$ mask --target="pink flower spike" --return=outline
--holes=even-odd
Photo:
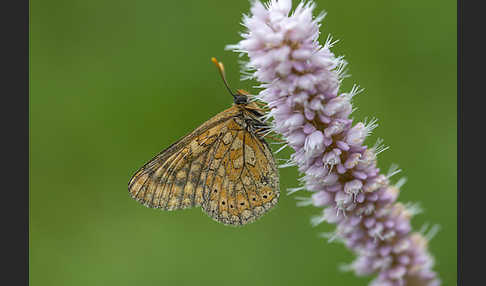
[[[244,16],[243,25],[247,28],[240,43],[227,47],[249,57],[243,69],[248,78],[257,79],[262,89],[252,100],[258,100],[271,110],[263,117],[268,119],[273,130],[285,139],[294,152],[284,165],[296,166],[303,175],[299,189],[306,189],[313,192],[311,198],[301,198],[301,205],[312,205],[323,209],[319,215],[312,218],[311,223],[315,226],[324,222],[337,225],[331,240],[338,240],[356,254],[356,260],[347,268],[359,275],[376,275],[370,286],[438,286],[440,281],[433,269],[434,261],[427,248],[428,237],[412,231],[410,220],[416,211],[397,202],[402,180],[394,185],[390,183],[392,173],[382,175],[377,167],[377,155],[386,149],[379,140],[372,148],[364,145],[365,140],[377,125],[375,119],[356,123],[349,117],[353,110],[351,102],[353,96],[361,91],[356,85],[348,92],[340,91],[347,62],[341,57],[335,56],[331,49],[336,42],[329,37],[325,43],[319,43],[319,31],[324,14],[313,17],[315,5],[312,0],[300,2],[292,12],[292,0],[271,0],[264,5],[259,0],[252,0],[251,15]]]

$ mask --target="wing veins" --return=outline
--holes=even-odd
[[[262,140],[254,135],[255,134],[250,133],[254,139],[256,139],[260,144],[256,144],[260,150],[261,152],[264,156],[268,163],[274,163],[274,160],[272,156],[270,159],[269,159],[266,152],[265,153],[264,146],[265,148],[264,144],[266,145],[266,143],[262,138]],[[265,146],[269,149],[270,155],[271,153],[271,149],[267,146]],[[275,164],[271,164],[272,166]],[[263,140],[263,142],[261,141]]]
[[[246,147],[245,143],[246,133],[248,132],[243,131],[243,135],[242,150],[243,155],[242,153],[243,158],[242,156],[243,162],[242,169],[239,175],[239,178],[241,178],[241,177],[246,165],[245,152],[245,147]]]
[[[251,204],[248,192],[245,185],[242,180],[241,177],[239,179],[242,184],[244,191],[245,189],[245,194],[247,198],[250,209],[253,215],[254,219],[258,218],[257,217],[255,214],[254,209],[255,208],[251,207]]]
[[[197,128],[191,132],[185,135],[158,153],[151,159],[140,168],[137,171],[132,177],[129,182],[135,182],[134,178],[138,178],[146,174],[151,171],[151,169],[157,161],[162,162],[160,161],[165,161],[172,155],[184,148],[185,144],[180,144],[184,141],[191,141],[194,137],[198,136],[217,125],[221,123],[229,120],[233,118],[233,115],[228,117],[224,117],[200,129],[201,126]]]
[[[194,207],[195,205],[195,199],[197,187],[199,186],[199,184],[201,177],[203,171],[204,165],[209,155],[209,152],[204,152],[204,158],[202,162],[201,161],[201,165],[198,176],[197,177],[198,179],[196,185],[194,186],[194,190],[191,201],[191,207]],[[210,148],[213,146],[214,142],[213,142],[209,148]]]
[[[238,136],[238,132],[236,132],[235,136],[232,140],[226,153],[224,154],[223,159],[230,154],[231,147],[234,143],[234,142]],[[238,213],[238,218],[240,222],[241,225],[242,223],[241,217]],[[223,177],[227,177],[226,174],[227,168],[225,168],[225,176]],[[229,165],[231,161],[230,157],[227,162],[228,162]],[[230,216],[231,215],[228,209],[228,216]],[[228,195],[226,196],[229,197],[229,190],[227,190]],[[236,201],[236,194],[235,196],[235,203]],[[218,211],[219,209],[219,203],[218,205]],[[237,207],[235,204],[235,208]],[[229,219],[231,219],[230,217]],[[228,203],[229,205],[229,202]]]
[[[184,190],[186,186],[189,179],[190,171],[192,167],[193,163],[195,160],[195,158],[190,161],[188,170],[187,171],[184,184],[181,190],[178,200],[178,204],[177,209],[180,209],[182,204],[182,202],[184,195]],[[189,154],[192,155],[192,152]],[[181,167],[180,171],[182,169]]]
[[[222,134],[219,134],[218,137],[213,144],[217,143],[217,144],[213,150],[214,150],[212,156],[210,159],[209,163],[202,167],[201,169],[203,169],[203,167],[207,167],[207,171],[205,175],[205,180],[207,180],[208,174],[210,170],[210,165],[211,165],[213,161],[218,148],[221,143],[220,139],[221,139]],[[203,188],[202,199],[203,197],[203,204],[206,200],[205,195],[205,187],[207,187],[207,185],[206,184]],[[208,155],[209,157],[209,153],[208,151]],[[204,181],[203,184],[205,184]],[[202,177],[202,172],[201,175]],[[214,182],[214,179],[213,180]]]
[[[237,136],[234,137],[232,141],[230,145],[229,143],[229,148],[225,152],[221,158],[221,160],[216,168],[215,168],[212,182],[211,183],[211,188],[210,186],[209,191],[210,193],[214,185],[216,175],[218,170],[227,154],[229,154],[229,153],[231,149],[231,145],[232,145],[234,141]],[[208,201],[210,198],[210,194],[209,192]],[[215,153],[217,149],[216,147],[215,151]],[[208,164],[208,168],[209,170],[209,166]],[[219,149],[219,144],[218,146]],[[214,159],[214,156],[213,157]],[[226,170],[225,171],[226,173]],[[218,207],[219,209],[219,206]]]
[[[167,209],[174,184],[175,180],[176,181],[174,178],[173,180],[170,184],[170,186],[168,189],[167,201],[165,204],[164,209],[167,210]],[[175,163],[175,164],[172,169],[171,169],[169,174],[168,179],[173,176],[174,173],[180,160],[180,159],[173,163]],[[188,154],[184,154],[182,159],[185,159]]]
[[[167,160],[166,159],[160,168],[162,168],[166,166],[167,164],[167,171],[162,174],[161,175],[156,184],[156,188],[154,191],[154,195],[156,191],[158,186],[161,185],[162,180],[166,172],[170,174],[169,172],[170,172],[174,169],[171,169],[171,168],[174,162],[176,166],[180,159],[179,158],[179,152],[174,159],[175,160],[170,162]],[[157,197],[159,200],[159,206],[160,204],[160,199],[163,194],[164,189],[162,189],[162,190],[158,197]],[[154,206],[153,203],[155,196],[154,197],[153,195],[150,204],[152,206]],[[168,180],[170,176],[168,176],[167,179]],[[167,158],[168,159],[171,157]]]
[[[147,176],[147,177],[136,193],[136,194],[133,195],[133,199],[134,197],[137,201],[138,200],[137,197],[142,188],[144,187],[148,179],[149,181],[150,177],[151,176]]]
[[[220,164],[222,164],[222,163],[227,156],[228,158],[230,153],[231,147],[236,139],[238,134],[236,132],[236,135],[229,144],[229,148],[228,149],[223,156]],[[224,174],[222,184],[222,190],[224,187],[224,182],[229,179],[227,175],[228,167],[227,165],[225,169],[224,167]],[[219,214],[220,207],[219,202],[221,198],[222,191],[220,191],[218,198],[218,207],[217,209]],[[231,161],[229,157],[228,159],[227,164],[229,165]],[[229,195],[229,190],[227,190],[227,199]],[[239,216],[238,216],[240,220],[241,223],[241,217]],[[228,217],[230,214],[228,210],[228,212]]]
[[[162,188],[161,192],[160,193],[157,197],[159,200],[158,204],[160,205],[160,200],[163,194],[164,188],[165,187],[161,184],[165,173],[165,171],[160,177],[156,183],[156,188],[154,192],[154,195],[157,190],[158,186],[161,186]],[[164,168],[167,164],[169,164],[167,167],[167,173],[170,169],[168,168],[172,167],[169,165],[174,162],[169,162],[168,160],[164,161],[164,162],[160,168]],[[155,196],[153,196],[151,202],[152,207],[153,205],[153,200]],[[177,155],[176,158],[174,159],[177,159]]]
[[[219,191],[218,198],[218,202],[217,206],[218,216],[219,218],[220,210],[220,206],[219,202],[221,199],[222,190],[224,189],[224,183],[227,178],[226,174],[227,172],[227,168],[223,168],[224,170],[223,181],[222,179],[221,186],[221,190]],[[225,158],[227,153],[226,152],[222,159],[221,164],[223,163],[224,159]],[[231,147],[230,145],[230,147],[229,150]],[[218,168],[219,170],[219,167]]]

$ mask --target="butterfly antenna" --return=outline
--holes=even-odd
[[[228,84],[226,79],[225,74],[223,63],[218,61],[215,57],[212,57],[211,60],[216,66],[217,67],[221,77],[223,81],[225,86],[231,95],[235,98],[236,98],[236,96],[232,91]]]

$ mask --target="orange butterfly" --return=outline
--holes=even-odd
[[[254,102],[250,102],[245,91],[239,89],[236,94],[232,93],[226,81],[223,64],[212,58],[218,69],[226,87],[234,98],[233,106],[218,114],[161,152],[137,171],[129,181],[128,187],[131,197],[148,207],[159,208],[169,211],[199,206],[213,219],[227,225],[242,225],[252,222],[260,217],[277,204],[279,196],[279,178],[275,160],[269,147],[263,138],[263,133],[269,128],[261,119],[264,111]]]

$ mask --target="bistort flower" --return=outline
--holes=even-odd
[[[299,3],[293,12],[291,0],[272,0],[264,5],[258,1],[252,2],[251,14],[243,16],[243,24],[247,29],[242,35],[243,39],[239,43],[227,47],[248,57],[244,71],[247,78],[255,79],[261,83],[261,92],[253,98],[263,102],[271,109],[267,115],[274,131],[282,136],[286,144],[295,151],[284,166],[296,166],[302,175],[302,186],[291,191],[307,190],[313,194],[308,198],[301,199],[297,205],[312,205],[324,210],[310,221],[315,225],[324,222],[337,224],[335,232],[327,235],[328,239],[341,241],[358,256],[347,268],[359,275],[377,275],[370,285],[377,286],[423,285],[435,286],[441,283],[433,269],[434,262],[427,250],[428,236],[411,230],[410,219],[417,211],[417,207],[396,202],[403,179],[392,185],[389,178],[400,171],[394,166],[387,174],[382,174],[377,166],[377,155],[386,149],[380,140],[370,148],[362,143],[377,126],[376,120],[354,123],[350,116],[353,110],[351,101],[360,90],[356,86],[348,92],[340,92],[340,85],[345,75],[344,70],[346,63],[342,57],[336,57],[330,50],[334,43],[330,38],[322,45],[318,42],[320,23],[324,17],[324,12],[313,18],[315,5],[312,1]]]

